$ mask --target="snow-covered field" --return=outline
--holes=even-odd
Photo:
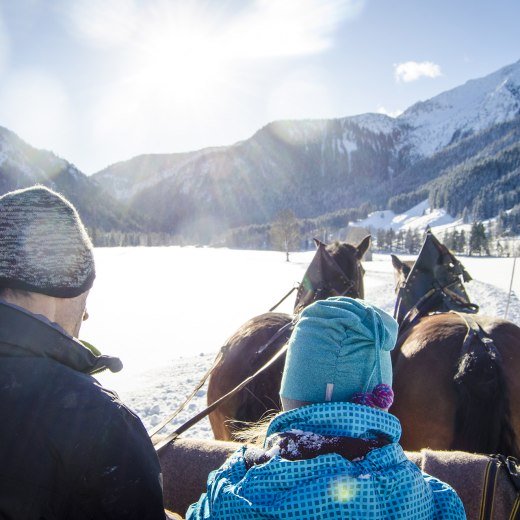
[[[119,356],[124,364],[124,370],[117,374],[101,374],[97,376],[104,386],[116,390],[123,400],[138,413],[148,429],[157,424],[174,409],[195,386],[201,376],[210,365],[220,346],[246,320],[269,309],[301,278],[313,255],[312,251],[292,254],[290,263],[285,262],[285,255],[279,252],[249,251],[186,247],[164,247],[160,248],[105,248],[96,250],[97,278],[88,300],[89,320],[83,324],[80,337],[92,343],[104,353]],[[503,317],[506,303],[513,262],[512,258],[460,258],[474,279],[467,287],[473,301],[480,304],[482,313]],[[395,301],[392,264],[388,255],[374,255],[374,261],[365,263],[365,299],[392,313]],[[520,264],[519,260],[513,287],[514,291],[509,311],[509,319],[520,325]],[[205,389],[201,389],[186,411],[178,417],[173,426],[177,426],[205,406]],[[206,418],[184,435],[195,437],[212,437]],[[278,310],[290,313],[294,299],[292,295]]]

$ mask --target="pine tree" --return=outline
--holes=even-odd
[[[443,241],[444,244],[448,249],[453,250],[454,250],[454,235],[448,231],[444,234]]]
[[[448,248],[458,252],[459,252],[459,243],[460,239],[459,232],[456,230],[454,230],[452,236],[452,246]]]
[[[485,228],[482,222],[474,222],[472,225],[470,237],[469,242],[469,251],[470,257],[474,252],[478,252],[480,256],[483,250],[488,256],[489,254],[488,238],[486,235]]]
[[[391,228],[387,231],[386,236],[386,241],[385,239],[386,244],[390,251],[393,251],[393,245],[395,237],[395,231]]]
[[[412,252],[414,253],[418,253],[421,247],[421,236],[417,228],[413,231],[412,238]]]
[[[462,229],[460,233],[459,238],[458,244],[456,250],[461,253],[464,254],[466,250],[466,246],[467,244],[465,231]]]
[[[384,249],[386,236],[384,229],[378,229],[377,231],[376,238],[376,242],[378,250],[380,251]]]
[[[406,233],[404,241],[404,245],[405,251],[411,254],[412,253],[414,248],[413,237],[412,233],[410,229],[408,229]]]

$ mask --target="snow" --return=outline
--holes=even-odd
[[[425,102],[418,103],[409,108],[395,120],[408,125],[413,129],[408,138],[419,155],[429,156],[449,144],[457,131],[461,134],[478,132],[492,125],[510,120],[518,115],[520,108],[520,61],[481,78],[468,81],[463,85],[443,93]]]
[[[95,376],[105,386],[116,391],[125,403],[135,410],[149,430],[169,415],[192,390],[212,362],[220,346],[246,320],[264,312],[283,296],[302,276],[313,255],[313,251],[291,254],[291,262],[285,262],[285,254],[278,252],[252,251],[186,247],[165,247],[161,248],[96,248],[97,278],[88,300],[90,319],[83,324],[80,337],[91,342],[104,353],[121,357],[124,364],[124,370],[118,374],[104,373]],[[513,262],[512,258],[461,258],[462,262],[475,280],[466,285],[471,298],[481,305],[481,313],[503,317]],[[373,262],[365,262],[365,298],[391,313],[395,302],[393,271],[389,255],[375,254]],[[520,265],[518,265],[509,315],[509,319],[520,325]],[[203,387],[185,411],[173,423],[178,426],[205,406],[206,391]],[[185,434],[192,437],[212,437],[209,422],[205,419]],[[278,310],[290,313],[294,301],[293,295]]]
[[[428,198],[404,213],[397,215],[392,210],[383,210],[370,213],[367,218],[356,222],[353,225],[357,227],[362,227],[374,229],[383,229],[387,230],[391,228],[395,231],[404,230],[418,230],[423,231],[429,226],[436,233],[436,227],[444,231],[449,227],[451,228],[457,219],[448,214],[444,209],[430,209]]]
[[[367,114],[362,114],[345,118],[345,121],[352,122],[363,128],[376,133],[390,134],[399,127],[395,119],[384,114],[378,113],[365,113]]]

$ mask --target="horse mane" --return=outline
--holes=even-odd
[[[455,435],[452,445],[452,449],[484,453],[499,453],[520,457],[520,452],[517,446],[515,433],[509,419],[511,415],[509,395],[501,357],[497,350],[485,348],[479,339],[475,339],[469,351],[460,357],[454,379],[457,396],[457,406],[455,416]]]

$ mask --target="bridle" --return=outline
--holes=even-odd
[[[361,297],[363,279],[365,271],[360,261],[356,257],[355,275],[354,279],[350,279],[331,254],[326,250],[324,245],[320,243],[317,255],[326,266],[329,272],[333,276],[320,277],[320,283],[312,283],[313,269],[320,270],[323,266],[315,267],[315,259],[311,263],[304,276],[303,281],[300,285],[296,298],[294,312],[298,313],[305,307],[316,301],[324,299],[333,296],[350,296],[357,299]]]
[[[401,334],[415,323],[421,318],[429,313],[439,309],[439,305],[443,304],[447,301],[452,303],[454,307],[468,313],[472,314],[478,312],[479,306],[473,303],[465,301],[454,291],[450,288],[460,282],[457,280],[443,286],[435,280],[431,283],[431,287],[405,314],[399,324],[399,334]],[[397,290],[397,298],[394,313],[394,317],[398,318],[402,301],[402,293],[408,290],[407,285],[407,280],[402,280],[398,283]],[[447,310],[451,308],[447,305]]]

